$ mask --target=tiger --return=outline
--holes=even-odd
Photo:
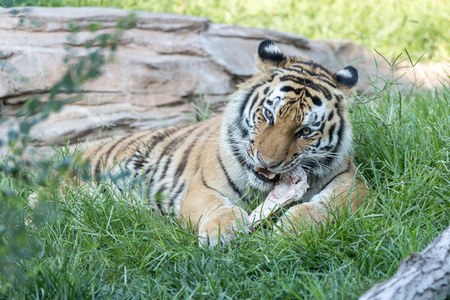
[[[276,224],[276,228],[295,231],[299,226],[326,223],[333,219],[336,211],[348,208],[354,211],[360,206],[367,191],[366,184],[353,163],[352,129],[349,119],[349,104],[354,96],[358,80],[358,71],[350,65],[335,73],[324,66],[307,58],[285,55],[273,41],[266,39],[259,44],[256,55],[257,73],[237,86],[236,91],[229,95],[227,105],[222,113],[202,122],[173,126],[156,130],[139,132],[86,149],[82,156],[89,162],[92,174],[98,178],[103,173],[116,174],[126,171],[132,178],[148,187],[147,196],[155,202],[155,208],[164,213],[171,213],[192,226],[199,238],[199,246],[210,247],[227,244],[249,228],[250,224],[245,204],[249,201],[244,197],[250,189],[264,194],[268,194],[283,174],[301,166],[306,172],[309,189],[300,201],[285,211]]]

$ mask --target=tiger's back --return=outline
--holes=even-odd
[[[233,201],[237,201],[241,197],[246,181],[237,179],[242,171],[227,167],[229,163],[226,156],[222,157],[220,147],[218,147],[222,117],[216,116],[205,122],[178,126],[174,126],[153,131],[143,131],[111,141],[102,145],[91,147],[84,152],[84,157],[90,164],[92,173],[100,180],[99,174],[121,174],[135,181],[145,185],[148,190],[149,199],[157,199],[156,204],[159,209],[164,212],[172,211],[179,212],[182,199],[191,180],[200,169],[202,184],[217,186],[222,194]],[[112,182],[120,189],[133,188],[129,186],[122,186],[116,182]],[[216,174],[212,179],[210,173]]]

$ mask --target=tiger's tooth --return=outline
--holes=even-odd
[[[275,178],[276,174],[275,173],[271,173],[267,176],[268,178],[269,179],[271,180]]]

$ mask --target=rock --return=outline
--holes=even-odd
[[[359,300],[376,300],[399,299],[409,299],[413,300],[428,299],[449,299],[450,295],[450,226],[434,240],[422,251],[418,253],[413,253],[400,263],[396,274],[387,280],[374,286],[360,297]]]
[[[370,90],[374,75],[386,78],[405,76],[398,79],[405,89],[410,88],[415,80],[428,89],[440,85],[439,81],[449,82],[445,74],[450,72],[448,66],[438,66],[427,73],[428,68],[416,67],[415,73],[407,69],[393,70],[381,57],[350,41],[314,41],[300,36],[276,31],[232,25],[215,24],[204,18],[169,14],[138,12],[137,26],[125,33],[117,54],[117,62],[104,67],[102,76],[83,87],[84,97],[81,101],[65,106],[63,110],[34,128],[32,134],[36,146],[47,146],[53,143],[63,144],[62,136],[74,143],[80,140],[106,138],[144,129],[156,128],[182,122],[188,122],[194,111],[191,102],[198,102],[200,93],[205,101],[209,101],[213,111],[218,112],[223,109],[227,96],[235,89],[235,85],[255,73],[254,59],[257,47],[261,40],[267,38],[272,39],[287,54],[309,57],[337,71],[347,64],[351,64],[358,68],[361,80],[358,87],[362,91]],[[66,48],[69,44],[82,54],[83,42],[99,33],[107,32],[114,28],[117,20],[128,15],[129,11],[107,8],[0,8],[0,115],[11,116],[32,96],[38,95],[45,99],[52,84],[60,78],[66,69],[63,59],[66,54]],[[68,40],[70,22],[76,22],[81,28],[76,40]],[[101,25],[98,33],[90,33],[88,25],[95,22]],[[7,126],[4,122],[0,128],[0,136],[6,136]],[[384,82],[377,82],[376,86],[383,86]],[[378,68],[373,64],[374,59],[378,62]]]

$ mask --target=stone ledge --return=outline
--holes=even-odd
[[[144,129],[161,127],[180,122],[188,122],[193,112],[192,102],[198,102],[200,93],[217,113],[222,110],[228,95],[235,89],[235,85],[255,73],[254,58],[258,44],[262,39],[270,38],[287,54],[308,57],[321,63],[336,71],[348,64],[354,65],[359,71],[361,79],[358,88],[362,91],[370,91],[373,84],[382,87],[384,83],[372,81],[377,78],[397,78],[402,89],[408,89],[415,83],[425,88],[441,87],[441,82],[448,82],[449,64],[429,66],[419,64],[414,71],[406,68],[394,70],[379,56],[351,41],[333,40],[317,41],[293,34],[264,29],[212,23],[207,18],[160,13],[136,12],[138,19],[137,26],[125,33],[117,54],[117,62],[104,67],[102,76],[82,87],[85,95],[82,101],[66,106],[63,110],[38,126],[32,132],[36,145],[46,146],[59,141],[64,136],[72,142],[87,139],[105,138]],[[45,98],[52,84],[60,78],[66,69],[63,61],[68,43],[74,46],[81,56],[83,52],[83,42],[95,35],[88,30],[89,23],[101,24],[98,32],[107,32],[113,28],[117,20],[128,15],[130,11],[108,8],[0,8],[0,115],[13,115],[30,96],[39,95]],[[68,24],[75,20],[81,28],[76,41],[68,41]],[[3,136],[7,129],[3,122],[0,132]]]

